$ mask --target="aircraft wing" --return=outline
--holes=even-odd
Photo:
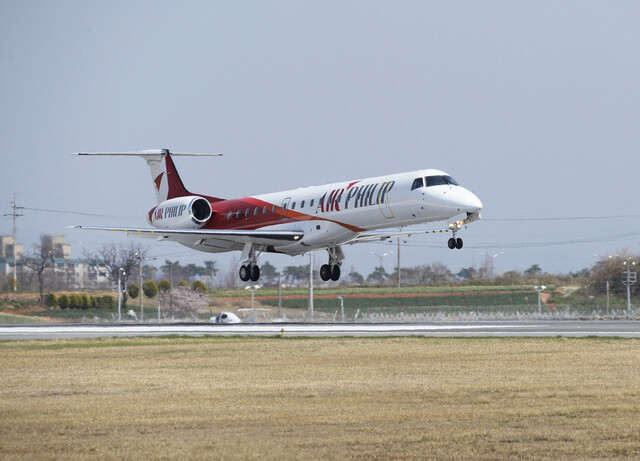
[[[456,221],[449,224],[445,227],[429,228],[409,228],[405,230],[389,231],[391,230],[376,230],[366,231],[360,234],[351,241],[346,243],[357,243],[361,242],[386,240],[395,237],[410,236],[416,234],[428,234],[435,233],[456,232],[461,229],[466,227],[468,223],[481,219],[480,213],[467,213],[467,217],[465,219]]]
[[[129,236],[152,239],[160,241],[163,240],[175,241],[183,243],[197,244],[206,239],[218,239],[240,244],[250,243],[268,245],[281,245],[287,242],[294,242],[300,240],[304,236],[304,232],[300,231],[293,231],[281,230],[277,231],[265,230],[233,230],[211,229],[160,229],[138,228],[124,228],[81,226],[71,226],[76,229],[124,232]]]
[[[406,237],[419,234],[444,233],[452,230],[448,227],[444,227],[440,228],[422,229],[400,230],[396,231],[390,230],[375,230],[363,232],[347,243],[351,244],[356,243],[378,241],[382,241],[397,237]]]

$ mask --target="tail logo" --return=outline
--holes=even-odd
[[[161,173],[156,177],[154,181],[156,190],[159,191],[160,189],[161,181],[164,174],[164,172]]]

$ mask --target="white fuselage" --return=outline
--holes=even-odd
[[[366,231],[396,228],[445,220],[464,213],[478,213],[483,205],[472,192],[454,183],[426,186],[426,178],[451,178],[440,170],[427,169],[410,172],[303,188],[224,201],[212,204],[218,217],[211,227],[233,229],[291,230],[304,231],[304,237],[298,241],[274,245],[271,250],[294,255],[321,248],[325,248],[347,243]],[[212,238],[203,244],[193,245],[184,240],[186,245],[202,251],[218,252],[242,249],[242,245],[222,238]],[[416,187],[416,180],[423,178],[424,185]]]

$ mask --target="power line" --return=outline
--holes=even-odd
[[[585,216],[563,217],[550,217],[512,218],[482,218],[483,221],[560,221],[583,220],[610,219],[632,218],[636,218],[640,217],[640,214],[631,214],[627,215],[619,215],[597,216]]]
[[[69,214],[84,216],[98,217],[117,218],[121,218],[121,216],[107,215],[89,213],[83,212],[79,212],[64,210],[44,209],[40,208],[22,207],[23,209],[32,211],[56,213]]]

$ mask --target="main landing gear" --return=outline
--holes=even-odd
[[[260,269],[258,265],[254,263],[249,263],[240,267],[239,272],[239,276],[241,280],[245,282],[250,280],[254,282],[258,281],[260,276]]]
[[[242,255],[242,260],[246,262],[242,264],[239,270],[239,276],[242,281],[246,282],[250,280],[254,282],[258,281],[260,277],[260,269],[257,263],[258,254],[256,254],[256,250],[252,244],[246,243]]]
[[[320,267],[320,278],[324,281],[332,280],[337,282],[340,278],[341,272],[340,266],[336,264],[335,265],[325,264]]]
[[[333,281],[338,281],[340,277],[341,273],[341,262],[344,258],[344,254],[342,251],[341,247],[337,246],[337,247],[328,248],[327,250],[329,254],[329,263],[321,266],[320,271],[320,278],[324,281],[332,280]]]

